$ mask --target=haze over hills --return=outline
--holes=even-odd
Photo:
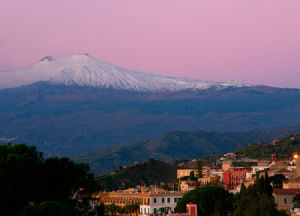
[[[35,145],[47,155],[68,155],[91,151],[101,150],[117,144],[138,140],[152,138],[174,130],[239,131],[286,127],[300,123],[300,89],[284,89],[265,86],[259,86],[244,84],[232,81],[220,83],[162,76],[155,74],[132,71],[108,64],[87,55],[81,54],[56,58],[46,57],[36,64],[28,67],[4,72],[0,72],[0,142],[21,142]]]
[[[120,165],[129,165],[136,161],[145,161],[151,158],[157,159],[163,161],[170,161],[195,158],[207,156],[216,155],[233,151],[239,147],[244,147],[252,143],[256,143],[269,142],[275,139],[282,138],[288,135],[300,133],[300,125],[289,127],[290,128],[272,129],[243,132],[217,132],[195,131],[174,131],[152,139],[132,142],[119,145],[100,151],[77,155],[75,158],[80,161],[84,161],[89,163],[94,173],[101,174],[111,171],[116,167]]]

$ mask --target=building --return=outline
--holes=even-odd
[[[178,183],[179,188],[179,191],[188,191],[193,190],[200,187],[200,183],[196,178],[195,180],[191,180],[187,179],[188,180],[179,180],[179,185]]]
[[[300,215],[297,213],[299,213],[298,209],[294,209],[294,206],[293,201],[296,195],[300,194],[300,158],[297,154],[293,156],[295,160],[296,167],[294,170],[291,178],[285,181],[283,181],[283,188],[281,189],[275,189],[273,190],[273,194],[275,198],[275,202],[277,203],[278,207],[278,209],[283,210],[285,210],[288,214],[295,215]]]
[[[223,182],[223,170],[221,169],[211,169],[210,174],[211,177],[218,177],[220,182]]]
[[[295,155],[294,158],[296,159],[295,161],[296,167],[293,172],[291,179],[284,181],[283,182],[283,189],[300,189],[300,157],[297,156],[299,155]]]
[[[139,207],[139,215],[147,215],[152,214],[167,213],[169,210],[174,211],[176,204],[182,197],[184,193],[178,192],[170,192],[161,190],[159,191],[143,192],[139,192],[135,190],[130,192],[128,191],[106,192],[101,192],[96,195],[99,200],[99,204],[102,203],[105,205],[109,205],[113,204],[117,206],[124,207],[130,204],[137,204]]]
[[[216,185],[220,182],[220,177],[218,176],[212,176],[208,177],[198,178],[198,182],[200,183],[200,186],[204,186],[209,184]]]
[[[291,213],[291,209],[293,206],[293,200],[296,195],[300,193],[300,189],[278,189],[274,188],[273,193],[273,195],[275,199],[276,205],[277,203],[277,208],[280,210],[284,210],[289,214]]]
[[[182,198],[183,194],[184,193],[176,192],[166,192],[168,193],[151,194],[150,197],[150,202],[146,203],[147,204],[140,205],[140,215],[158,214],[162,214],[170,212],[168,211],[174,212],[174,210],[178,201]]]
[[[177,177],[178,179],[186,176],[190,176],[191,172],[194,172],[194,176],[197,176],[198,174],[198,170],[193,168],[180,168],[182,169],[178,169],[177,172]]]
[[[194,202],[189,202],[186,206],[186,210],[187,214],[194,216],[197,216],[197,204],[192,203]]]
[[[251,173],[251,168],[243,167],[232,167],[227,170],[223,172],[223,183],[229,187],[229,188],[234,189],[239,185],[246,179],[247,175],[247,173]]]
[[[228,160],[236,160],[236,154],[234,153],[226,153],[225,155],[224,153],[224,158],[226,158]]]
[[[262,158],[258,159],[258,166],[268,166],[272,164],[272,163],[276,163],[280,162],[288,164],[290,162],[291,158],[278,158],[277,159],[276,154],[272,154],[271,158]]]
[[[182,168],[177,170],[177,178],[181,178],[186,176],[190,176],[191,174],[191,172],[193,172],[195,177],[198,176],[198,169],[194,168]],[[208,177],[210,176],[211,168],[209,166],[205,166],[203,167],[202,168],[202,177]]]

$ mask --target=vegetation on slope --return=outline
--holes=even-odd
[[[277,142],[273,144],[273,142],[264,143],[256,144],[250,144],[246,147],[240,147],[235,151],[240,157],[261,158],[270,158],[272,154],[276,154],[277,157],[290,157],[293,153],[297,152],[300,153],[300,134],[295,134],[297,135],[293,135],[287,136],[281,139]]]
[[[104,149],[113,145],[143,139],[149,139],[174,130],[244,131],[263,129],[272,127],[279,128],[300,123],[300,89],[282,89],[263,86],[253,86],[245,88],[230,88],[223,90],[208,89],[203,91],[161,92],[155,93],[121,91],[115,90],[84,87],[48,85],[44,83],[37,83],[32,85],[9,89],[0,89],[0,124],[6,127],[0,127],[0,139],[16,139],[13,141],[33,144],[47,155],[68,155]]]
[[[276,207],[275,201],[273,195],[273,189],[271,185],[272,179],[268,177],[267,172],[266,175],[260,177],[257,174],[255,183],[247,188],[242,183],[240,193],[237,195],[236,200],[235,209],[232,216],[246,216],[250,215],[263,216],[287,216],[286,211],[279,211]]]
[[[150,158],[154,158],[158,160],[165,161],[179,160],[191,158],[197,158],[212,155],[216,155],[228,152],[233,151],[240,146],[245,146],[251,143],[255,143],[268,142],[290,134],[300,133],[300,125],[283,129],[274,129],[244,132],[226,132],[222,133],[199,131],[191,131],[181,132],[177,131],[168,133],[162,136],[149,140],[144,140],[118,145],[102,151],[89,153],[76,156],[76,160],[82,161],[90,163],[92,171],[97,174],[101,174],[109,172],[119,165],[128,165],[133,163],[136,161],[145,161]]]
[[[176,179],[176,173],[177,167],[175,163],[168,163],[152,159],[149,160],[149,161],[137,164],[131,166],[126,168],[120,167],[122,166],[116,168],[115,172],[108,174],[96,177],[96,180],[100,187],[108,191],[123,189],[125,189],[139,185],[146,185],[146,186],[163,183],[174,182]]]

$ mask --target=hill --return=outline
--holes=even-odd
[[[276,154],[276,157],[283,158],[292,156],[292,154],[297,153],[295,152],[300,153],[300,134],[295,134],[297,135],[290,135],[278,140],[276,143],[271,142],[256,144],[250,144],[246,147],[240,147],[234,152],[240,157],[248,157],[256,159],[259,158],[271,158],[271,154]]]
[[[196,158],[233,151],[240,146],[246,146],[251,143],[258,143],[271,141],[290,134],[300,133],[300,125],[283,129],[274,129],[245,132],[208,132],[202,131],[178,132],[171,132],[153,139],[147,140],[143,140],[119,145],[100,151],[77,155],[75,157],[76,160],[82,161],[90,163],[92,171],[97,174],[106,173],[112,170],[119,165],[129,165],[136,161],[144,161],[153,158],[164,161],[181,160],[181,159]]]
[[[174,182],[176,179],[177,168],[176,163],[167,163],[157,160],[151,159],[148,161],[132,165],[129,167],[123,168],[122,166],[118,168],[112,173],[96,177],[97,182],[101,188],[107,191],[123,189],[134,187],[138,185],[144,185],[148,186],[162,183]]]

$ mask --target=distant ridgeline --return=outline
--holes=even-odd
[[[217,155],[233,151],[239,147],[247,146],[250,143],[256,143],[269,142],[288,135],[300,133],[300,126],[295,126],[289,128],[261,130],[246,132],[224,132],[224,133],[200,131],[179,131],[171,132],[153,139],[137,141],[114,146],[106,149],[102,151],[87,153],[75,156],[74,159],[89,163],[92,171],[96,174],[102,174],[110,172],[116,167],[120,165],[129,165],[137,161],[141,162],[153,158],[163,161],[171,161]],[[253,145],[253,155],[258,153],[254,147],[257,145]],[[295,146],[285,151],[296,151]],[[264,155],[257,155],[257,157],[268,156],[265,151]],[[275,153],[282,151],[280,146]],[[273,149],[270,149],[270,155]],[[239,151],[243,151],[242,147]]]
[[[300,134],[295,134],[297,135],[290,135],[278,140],[274,140],[273,142],[264,143],[256,144],[250,144],[246,147],[239,147],[235,152],[238,156],[242,157],[259,158],[270,158],[272,154],[276,154],[276,156],[281,158],[286,157],[290,157],[293,153],[298,152],[299,154],[300,150]]]
[[[101,187],[102,189],[111,190],[125,189],[131,187],[143,184],[144,185],[151,185],[163,183],[167,187],[171,185],[166,183],[175,182],[176,180],[176,170],[182,162],[185,164],[191,164],[193,160],[175,161],[168,163],[151,159],[148,161],[134,164],[128,167],[117,167],[114,172],[97,177],[97,182]],[[277,157],[282,158],[288,157],[296,152],[300,152],[300,134],[285,136],[284,138],[272,141],[273,142],[254,144],[250,144],[246,147],[239,147],[235,152],[238,157],[247,157],[255,159],[260,158],[271,158],[271,155],[275,153]],[[204,158],[205,163],[209,163],[219,158],[221,155],[213,155]]]

